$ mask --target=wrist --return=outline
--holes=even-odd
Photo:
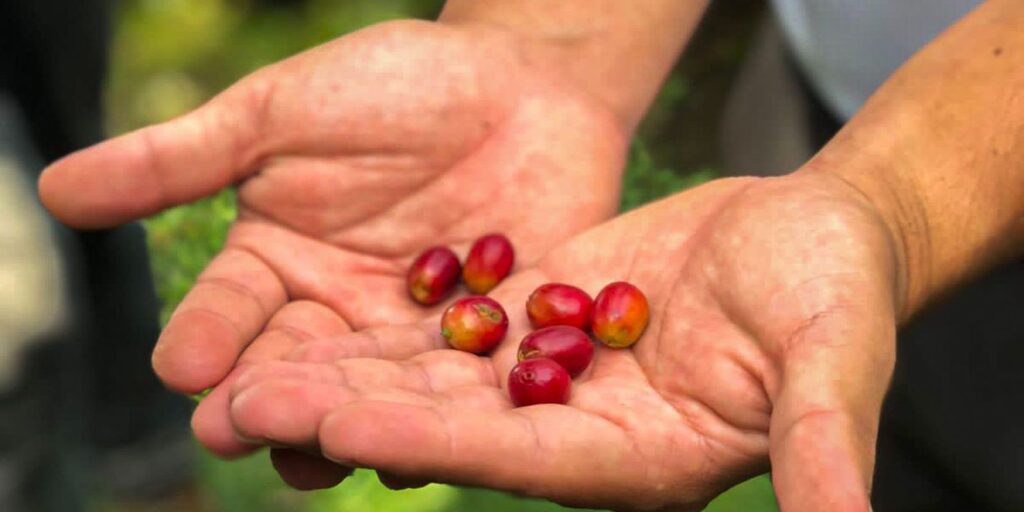
[[[948,289],[1000,262],[1021,255],[1024,250],[1024,166],[1024,102],[1014,100],[1024,84],[1020,70],[1024,60],[1024,53],[1003,50],[1024,46],[1024,32],[1019,29],[1024,16],[1024,4],[1010,0],[994,0],[982,4],[934,40],[898,69],[808,166],[835,174],[862,192],[886,219],[903,254],[907,287],[905,311],[910,314]]]
[[[899,319],[903,321],[957,285],[1000,262],[1024,253],[1024,198],[1017,202],[972,188],[971,180],[956,184],[943,182],[941,174],[934,172],[937,166],[929,139],[918,135],[928,133],[926,129],[907,128],[918,121],[927,122],[927,115],[914,115],[914,108],[906,107],[899,124],[904,129],[894,132],[865,118],[854,121],[805,166],[800,172],[820,173],[839,180],[871,207],[884,222],[889,231],[897,263]]]
[[[919,309],[929,295],[927,285],[931,257],[926,231],[927,221],[924,210],[918,199],[895,172],[888,172],[894,167],[900,167],[892,162],[885,163],[884,159],[869,158],[867,152],[859,152],[856,160],[846,155],[839,155],[840,151],[825,149],[794,174],[809,174],[830,180],[842,189],[850,201],[858,204],[871,212],[885,228],[895,264],[894,298],[898,321],[903,322]]]
[[[537,75],[549,77],[563,87],[571,89],[594,105],[609,112],[623,133],[629,138],[646,109],[636,109],[621,98],[629,93],[609,87],[594,78],[585,65],[581,63],[579,55],[588,53],[587,47],[593,45],[593,34],[580,30],[558,33],[556,28],[550,32],[536,33],[517,30],[514,26],[477,20],[447,19],[441,17],[437,23],[455,28],[473,32],[476,37],[486,36],[504,39],[506,44],[512,46],[523,66]]]
[[[541,73],[589,96],[613,113],[627,133],[632,133],[650,105],[661,84],[706,7],[707,0],[644,0],[634,3],[605,0],[570,1],[553,3],[544,2],[449,0],[437,22],[445,25],[467,27],[501,33],[513,40],[524,63]]]

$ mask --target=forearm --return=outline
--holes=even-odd
[[[994,0],[983,4],[912,58],[880,88],[856,117],[808,164],[808,172],[833,172],[861,191],[877,206],[891,228],[903,266],[903,315],[904,319],[936,295],[998,261],[1024,252],[1024,41],[1024,4],[1018,0]]]
[[[566,0],[555,2],[536,0],[449,0],[439,20],[443,23],[487,25],[509,31],[524,42],[524,57],[533,65],[547,68],[591,93],[616,113],[628,130],[632,130],[643,116],[676,58],[696,26],[709,0],[643,0],[637,1],[603,0]]]

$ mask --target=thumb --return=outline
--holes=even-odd
[[[249,78],[237,84],[195,111],[173,120],[144,128],[74,153],[56,162],[44,171],[38,183],[40,197],[44,205],[61,221],[78,228],[103,228],[148,216],[169,207],[185,203],[210,195],[243,178],[252,171],[258,159],[257,145],[260,128],[273,90],[267,83]]]
[[[773,480],[781,509],[787,512],[839,511],[866,512],[870,510],[870,487],[872,479],[877,432],[882,403],[893,369],[895,358],[895,327],[892,315],[876,314],[853,318],[843,312],[833,315],[817,316],[791,339],[785,350],[782,379],[770,426],[770,452]]]

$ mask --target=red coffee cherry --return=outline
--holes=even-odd
[[[546,358],[537,358],[523,361],[517,364],[511,371],[508,378],[509,395],[514,405],[518,407],[547,403],[556,404],[564,404],[569,401],[571,390],[571,379],[569,374],[563,367],[553,360]]]
[[[539,287],[531,294],[526,304],[527,314],[534,329],[556,325],[566,325],[585,330],[589,328],[591,311],[593,302],[590,296],[581,289],[567,284],[555,283],[549,283]]]
[[[424,305],[434,305],[441,301],[457,284],[461,268],[458,258],[449,248],[441,246],[437,246],[428,249],[419,255],[409,269],[407,276],[407,286],[411,297],[417,302]]]
[[[588,367],[593,357],[594,347],[588,335],[579,329],[571,326],[551,326],[533,332],[524,337],[520,344],[517,358],[520,362],[536,358],[550,358],[565,368],[571,377],[576,377]]]
[[[470,250],[463,268],[462,276],[467,288],[474,293],[482,295],[487,293],[509,275],[514,263],[514,250],[509,240],[501,234],[488,234],[476,240]]]
[[[478,354],[482,354],[488,352],[500,343],[505,337],[508,326],[508,318],[501,305],[489,297],[481,296],[473,296],[460,299],[450,306],[444,313],[441,320],[441,332],[452,348]]]
[[[594,302],[591,324],[593,334],[597,340],[612,348],[623,348],[631,346],[641,337],[649,321],[649,309],[647,299],[639,289],[630,283],[622,282],[616,282],[608,285],[599,293]]]

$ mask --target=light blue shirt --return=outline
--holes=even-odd
[[[773,0],[775,12],[799,64],[814,88],[834,114],[845,120],[850,118],[884,80],[914,53],[978,4],[981,0]]]

